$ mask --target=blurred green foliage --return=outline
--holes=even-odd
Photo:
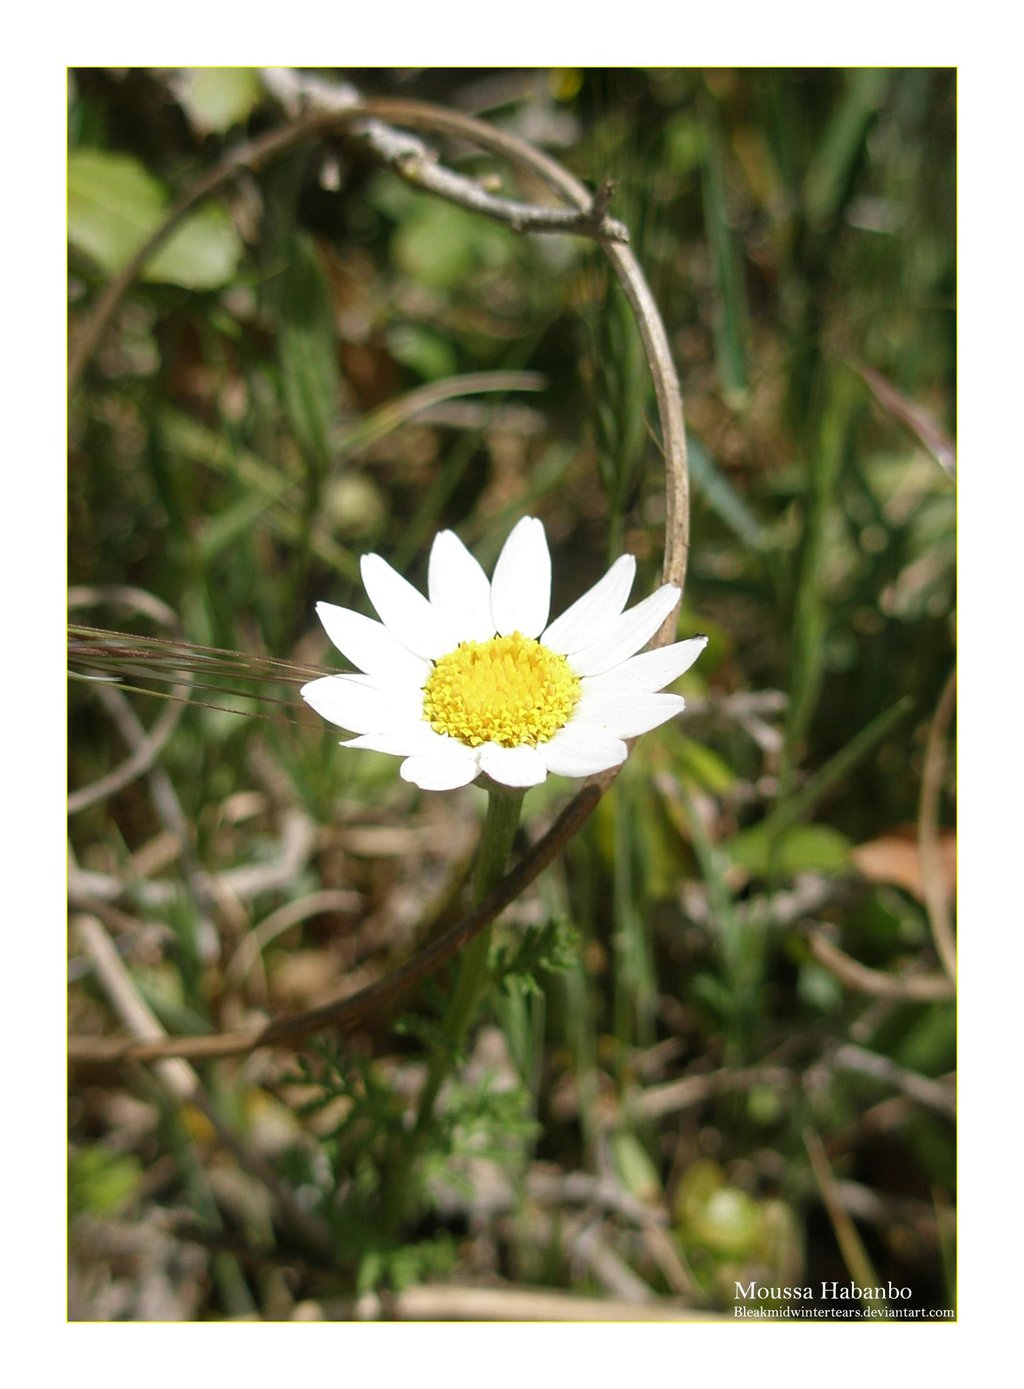
[[[415,1218],[396,1228],[376,1204],[402,1145],[423,1052],[443,1011],[443,978],[344,1054],[327,1042],[307,1056],[201,1070],[220,1110],[330,1233],[331,1260],[288,1293],[292,1300],[441,1278],[503,1278],[607,1294],[607,1265],[582,1255],[578,1212],[536,1194],[551,1172],[606,1177],[658,1216],[675,1253],[654,1257],[626,1216],[597,1207],[603,1241],[651,1292],[728,1310],[734,1284],[850,1276],[803,1138],[816,1131],[879,1276],[913,1286],[919,1306],[949,1306],[954,1140],[948,1116],[913,1099],[905,1073],[943,1084],[955,1067],[954,1004],[850,985],[810,949],[816,932],[891,981],[938,973],[914,848],[925,736],[953,662],[954,486],[934,447],[955,429],[954,74],[943,70],[359,71],[320,77],[475,110],[549,148],[594,187],[608,176],[663,314],[682,382],[691,444],[692,548],[680,633],[709,632],[709,651],[682,685],[691,707],[678,723],[642,739],[592,823],[499,928],[493,963],[501,982],[416,1173]],[[286,662],[335,667],[312,613],[317,598],[361,608],[358,555],[379,550],[422,586],[432,532],[452,526],[488,566],[518,515],[541,514],[554,546],[555,611],[601,575],[609,552],[638,555],[638,597],[657,583],[664,509],[656,411],[637,329],[597,247],[580,239],[524,237],[407,187],[354,143],[332,137],[242,177],[188,215],[127,296],[71,404],[68,562],[73,585],[134,586],[170,605],[186,641],[245,655],[243,668],[193,661],[191,703],[158,759],[188,829],[186,849],[169,847],[165,802],[152,780],[136,780],[73,817],[75,863],[116,883],[114,928],[135,984],[171,1031],[219,1030],[321,1000],[348,978],[378,978],[454,917],[481,807],[476,792],[430,799],[398,780],[393,758],[340,752],[331,731],[304,717]],[[69,191],[71,335],[170,204],[237,141],[285,119],[255,70],[79,70],[71,73]],[[151,1092],[126,1074],[104,1100],[86,1077],[72,1085],[72,1212],[123,1220],[183,1203],[201,1220],[290,1249],[288,1231],[252,1221],[246,1171],[227,1183],[201,1126],[172,1138]],[[70,711],[72,784],[85,785],[119,762],[124,740],[87,683],[73,683]],[[195,864],[213,880],[278,862],[289,804],[314,828],[291,878],[249,895],[196,895]],[[282,1287],[220,1249],[198,1315],[279,1307]],[[311,908],[241,970],[242,943],[279,911],[321,892],[348,892],[356,906]],[[71,1030],[118,1030],[96,978],[73,956]],[[154,624],[107,594],[73,619],[152,637]],[[455,376],[530,369],[546,387],[462,395]],[[444,152],[452,166],[529,198],[494,160],[458,147]],[[525,823],[540,825],[571,789],[559,780],[528,796]],[[127,680],[162,694],[180,677],[181,655]],[[840,1048],[851,1040],[884,1060],[875,1076],[842,1069]],[[946,776],[940,819],[952,826],[952,783]],[[161,704],[133,696],[144,724]]]

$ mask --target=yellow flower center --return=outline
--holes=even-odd
[[[424,716],[436,732],[449,735],[472,747],[491,742],[508,747],[545,742],[564,726],[579,698],[579,678],[572,673],[565,658],[550,651],[538,642],[517,632],[509,636],[496,636],[484,642],[466,641],[437,661],[424,687]]]

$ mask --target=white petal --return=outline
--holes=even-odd
[[[542,783],[548,774],[546,766],[536,748],[526,744],[515,747],[504,747],[495,743],[486,743],[480,750],[480,769],[497,782],[514,787],[528,787]]]
[[[615,619],[601,637],[582,650],[574,652],[569,658],[570,667],[580,676],[597,675],[620,664],[640,650],[655,633],[678,602],[681,592],[675,585],[663,585],[652,595]]]
[[[368,676],[333,675],[316,679],[300,688],[300,695],[314,710],[330,722],[356,733],[375,733],[386,732],[404,723],[410,723],[422,715],[422,692],[411,685],[404,687],[385,686]]]
[[[585,686],[573,716],[573,726],[596,726],[620,739],[635,737],[666,722],[686,706],[682,696],[670,694],[591,695]]]
[[[579,650],[597,640],[622,611],[628,598],[635,574],[636,562],[632,555],[622,555],[612,566],[599,582],[586,592],[546,629],[541,639],[544,646],[559,654],[567,654]]]
[[[405,722],[385,732],[367,733],[353,739],[342,742],[341,746],[359,749],[372,750],[396,756],[409,757],[438,751],[448,740],[437,734],[423,718],[415,722]]]
[[[550,605],[551,581],[551,562],[543,524],[536,518],[524,517],[514,528],[507,539],[496,564],[492,582],[491,607],[495,631],[501,635],[510,635],[517,630],[526,637],[537,638],[547,623]]]
[[[436,536],[431,549],[428,572],[428,590],[431,604],[442,613],[445,620],[457,634],[457,641],[471,640],[484,641],[494,636],[495,630],[491,613],[491,586],[481,566],[452,531],[442,531]]]
[[[539,744],[537,749],[549,772],[572,777],[584,777],[621,764],[626,758],[628,750],[624,742],[601,729],[569,723],[548,742]]]
[[[402,645],[422,657],[433,659],[444,654],[457,644],[440,615],[422,594],[400,575],[380,556],[369,554],[361,558],[361,571],[365,588],[374,607],[384,624]]]
[[[412,756],[402,763],[400,769],[401,777],[425,790],[448,790],[463,786],[474,780],[479,772],[479,759],[476,751],[453,739],[447,739],[445,747],[434,752]]]
[[[409,679],[423,683],[430,671],[430,663],[408,650],[384,625],[353,611],[325,602],[317,602],[316,611],[330,640],[358,669],[368,674]]]
[[[583,689],[591,694],[627,695],[657,691],[670,684],[693,665],[707,645],[708,637],[701,635],[635,656],[603,674],[585,679]]]

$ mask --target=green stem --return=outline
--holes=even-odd
[[[492,927],[488,926],[477,935],[462,952],[458,977],[443,1023],[444,1042],[433,1049],[428,1074],[420,1098],[414,1130],[385,1186],[384,1203],[386,1215],[397,1224],[408,1188],[408,1177],[432,1118],[438,1094],[459,1052],[489,982],[488,963]],[[503,877],[519,820],[524,790],[492,787],[489,791],[487,814],[478,851],[473,881],[473,902],[480,903]]]

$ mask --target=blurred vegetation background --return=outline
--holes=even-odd
[[[70,1082],[70,1315],[84,1319],[474,1314],[473,1293],[499,1290],[488,1316],[655,1315],[732,1314],[736,1284],[895,1283],[922,1309],[954,1307],[954,1011],[947,918],[953,885],[955,74],[944,70],[666,70],[322,70],[316,79],[476,113],[548,150],[594,188],[607,176],[664,318],[684,389],[693,491],[691,564],[678,631],[710,633],[709,651],[681,684],[689,709],[640,743],[583,833],[501,920],[495,993],[439,1115],[401,1220],[382,1209],[446,986],[444,975],[359,1036],[180,1069],[74,1065]],[[365,610],[357,557],[377,550],[421,586],[433,532],[454,527],[487,567],[520,514],[541,515],[553,547],[557,612],[627,549],[639,557],[638,598],[657,584],[665,509],[656,410],[638,332],[599,248],[582,238],[522,235],[409,187],[354,140],[330,136],[238,177],[188,215],[123,300],[71,400],[69,481],[71,861],[70,1032],[84,1037],[123,1035],[132,999],[171,1033],[222,1032],[352,992],[391,971],[458,914],[484,801],[479,790],[429,796],[400,781],[394,758],[345,752],[295,694],[307,671],[338,668],[312,612],[318,598]],[[102,291],[178,197],[240,143],[286,122],[279,85],[254,69],[81,69],[70,72],[68,188],[71,343]],[[532,202],[542,191],[468,146],[428,139],[449,166]],[[575,787],[558,778],[527,796],[522,834],[535,838]]]

